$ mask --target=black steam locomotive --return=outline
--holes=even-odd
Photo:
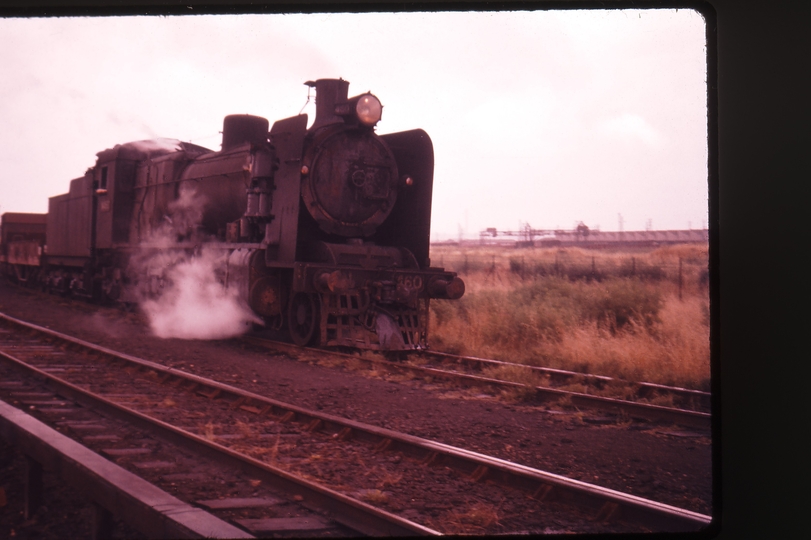
[[[316,90],[316,118],[308,130],[307,114],[276,121],[270,129],[267,119],[245,114],[225,117],[220,152],[176,140],[160,139],[122,144],[98,153],[97,164],[71,183],[68,193],[50,198],[45,249],[38,279],[52,290],[102,300],[130,302],[145,290],[158,295],[167,269],[154,254],[168,252],[196,253],[204,246],[221,254],[220,277],[223,287],[237,290],[241,299],[271,327],[286,328],[294,343],[379,349],[413,349],[426,347],[429,299],[457,299],[464,294],[464,283],[453,273],[429,266],[429,242],[433,173],[433,147],[429,137],[422,129],[378,136],[374,131],[383,111],[379,99],[369,92],[348,99],[348,81],[324,79],[305,83]]]

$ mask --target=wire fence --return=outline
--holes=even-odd
[[[596,256],[571,258],[564,255],[546,259],[516,256],[505,257],[493,255],[489,256],[449,255],[442,254],[434,259],[436,265],[455,272],[464,277],[476,274],[483,276],[484,281],[503,282],[516,279],[524,281],[547,277],[565,278],[572,281],[594,281],[598,282],[614,278],[629,278],[652,283],[672,283],[677,286],[680,297],[685,289],[704,290],[709,286],[709,273],[707,260],[694,257],[680,257],[665,261],[651,261],[646,256]]]

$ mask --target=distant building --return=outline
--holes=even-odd
[[[615,232],[591,231],[588,236],[579,235],[576,231],[559,231],[555,232],[555,238],[562,243],[573,244],[631,243],[656,245],[669,244],[707,242],[709,238],[708,229],[693,230],[642,231],[619,231]]]
[[[651,230],[641,231],[616,231],[606,232],[594,229],[589,229],[581,223],[576,230],[538,230],[526,228],[518,231],[499,231],[494,228],[489,228],[481,231],[478,244],[523,247],[579,246],[596,248],[617,245],[653,246],[686,243],[704,243],[709,241],[709,229],[672,230],[655,231]]]

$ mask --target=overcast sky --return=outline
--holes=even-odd
[[[244,112],[275,120],[316,111],[304,81],[340,77],[350,81],[349,96],[371,90],[385,105],[378,133],[423,128],[434,142],[435,164],[432,236],[436,239],[477,236],[484,227],[514,230],[526,222],[537,228],[573,228],[578,221],[605,231],[618,230],[620,213],[624,230],[665,229],[699,228],[707,224],[707,137],[705,28],[702,16],[692,10],[547,11],[543,12],[352,14],[18,19],[0,20],[0,212],[47,212],[47,198],[67,191],[69,182],[95,164],[95,153],[119,143],[158,137],[177,138],[219,151],[223,116]]]

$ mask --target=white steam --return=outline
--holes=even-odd
[[[141,307],[148,317],[153,334],[162,338],[201,339],[222,339],[242,334],[249,330],[252,323],[262,323],[261,319],[254,314],[241,300],[233,288],[225,289],[218,278],[216,269],[224,262],[221,256],[205,249],[199,255],[182,260],[169,270],[166,275],[167,284],[157,298],[142,300]]]
[[[130,260],[130,271],[140,277],[136,295],[139,305],[148,318],[152,334],[162,338],[201,339],[222,339],[243,334],[250,329],[252,323],[263,324],[262,320],[252,312],[240,296],[237,288],[241,283],[231,283],[227,289],[227,252],[206,248],[206,238],[199,231],[206,199],[198,194],[195,184],[180,184],[178,198],[169,204],[161,225],[142,244],[142,252]],[[196,245],[197,249],[189,249],[189,245]]]

